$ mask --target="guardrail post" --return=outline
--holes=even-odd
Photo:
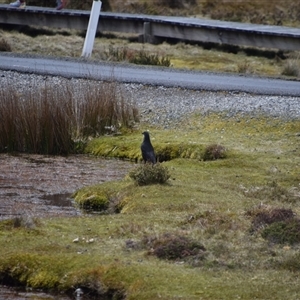
[[[146,43],[151,43],[151,35],[152,37],[151,30],[151,23],[149,22],[144,22],[143,25],[143,42]]]
[[[102,2],[97,0],[94,0],[93,3],[90,15],[89,22],[86,35],[82,53],[81,57],[90,57],[92,52],[93,47],[97,29],[98,23],[100,17],[100,13],[102,4]]]
[[[143,35],[140,36],[139,39],[141,41],[144,43],[146,43],[155,44],[159,42],[159,39],[155,36],[152,33],[152,26],[151,22],[144,22],[143,25]]]

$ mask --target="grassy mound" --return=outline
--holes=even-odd
[[[299,120],[290,121],[273,118],[252,118],[238,119],[211,115],[203,118],[196,116],[177,130],[157,130],[152,145],[172,140],[179,145],[224,145],[231,150],[226,159],[205,160],[178,157],[163,163],[170,171],[172,178],[167,184],[135,185],[129,176],[120,181],[86,187],[76,192],[77,201],[83,201],[94,195],[100,195],[105,209],[101,214],[85,214],[77,217],[40,219],[31,226],[21,222],[5,221],[0,222],[0,283],[19,285],[56,292],[73,293],[79,287],[86,294],[118,299],[174,299],[180,297],[184,299],[234,299],[238,296],[243,299],[268,299],[272,294],[272,299],[297,299],[299,288],[298,277],[294,275],[299,271],[299,180]],[[133,134],[111,138],[115,145],[131,148],[136,144],[138,154],[142,134]],[[111,214],[107,208],[107,200],[114,204]],[[193,129],[180,135],[178,130],[187,131],[185,126]]]

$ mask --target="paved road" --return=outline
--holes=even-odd
[[[5,70],[9,70],[47,75],[57,75],[70,78],[70,77],[108,80],[113,79],[119,82],[136,83],[155,85],[161,85],[169,87],[178,87],[201,90],[220,91],[240,91],[258,94],[273,95],[300,96],[300,81],[293,81],[236,75],[221,74],[202,72],[193,72],[177,70],[170,68],[147,67],[123,64],[95,63],[78,59],[67,60],[63,59],[55,59],[36,57],[26,57],[8,54],[2,54],[0,57],[0,69]]]

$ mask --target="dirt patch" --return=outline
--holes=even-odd
[[[28,214],[37,217],[78,215],[82,213],[75,208],[73,199],[70,197],[76,190],[82,187],[108,181],[121,179],[126,175],[133,166],[133,164],[127,161],[113,160],[107,160],[84,155],[76,155],[64,157],[57,156],[30,155],[26,154],[14,155],[0,154],[0,220],[10,218],[17,215]]]

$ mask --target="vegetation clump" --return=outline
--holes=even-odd
[[[224,146],[217,144],[211,144],[206,147],[203,154],[203,160],[206,161],[213,160],[222,159],[226,158],[227,154],[226,148]]]
[[[299,77],[300,75],[300,64],[299,60],[293,59],[287,59],[283,67],[282,74],[282,75],[295,77]]]
[[[123,47],[115,48],[112,46],[110,46],[108,51],[106,51],[106,59],[116,61],[127,61],[130,63],[132,63],[140,65],[152,65],[157,66],[170,67],[171,63],[170,59],[166,56],[157,54],[157,53],[154,54],[147,51],[143,49],[137,50],[132,50],[127,47]]]
[[[12,49],[9,43],[3,38],[0,40],[0,51],[5,52],[11,52],[12,50]]]
[[[253,232],[257,231],[261,232],[262,237],[273,243],[286,244],[293,244],[300,243],[300,219],[296,215],[291,209],[281,208],[272,208],[264,206],[260,208],[256,209],[247,212],[248,215],[252,215],[252,224],[249,232]]]
[[[190,257],[195,257],[199,258],[204,259],[205,255],[206,248],[200,243],[189,238],[185,236],[167,233],[157,237],[144,237],[142,244],[146,246],[149,250],[148,253],[157,257],[161,259],[171,260],[175,260],[184,259]]]
[[[46,82],[44,86],[33,85],[31,91],[23,92],[13,89],[14,84],[7,83],[0,91],[0,152],[24,152],[44,154],[67,154],[82,150],[84,141],[91,137],[99,136],[105,134],[108,127],[115,132],[123,128],[131,127],[134,122],[138,120],[136,107],[124,99],[121,92],[115,83],[103,83],[100,85],[95,82],[88,82],[82,81],[73,85],[69,80],[61,80],[59,89]]]
[[[109,205],[110,201],[109,200],[109,196],[107,193],[103,192],[101,193],[100,193],[89,195],[83,195],[83,196],[79,198],[75,198],[76,202],[80,208],[90,211],[90,210],[97,211],[103,211],[107,209]]]
[[[127,201],[123,200],[126,199],[126,189],[124,185],[117,182],[108,182],[96,186],[92,188],[90,187],[83,188],[77,191],[73,196],[76,204],[79,208],[89,212],[115,213],[119,213]]]
[[[253,230],[256,230],[267,225],[269,225],[276,222],[282,222],[294,218],[294,212],[290,209],[280,208],[277,208],[273,209],[263,209],[257,212],[253,218],[252,222],[252,226]]]
[[[262,233],[262,237],[270,241],[270,242],[282,244],[299,244],[300,242],[300,219],[296,218],[291,218],[284,221],[276,222],[273,223],[269,226],[264,229]]]
[[[144,163],[146,164],[141,164],[137,167],[131,171],[129,173],[129,177],[133,179],[137,185],[141,186],[145,185],[158,184],[165,184],[170,177],[170,174],[168,168],[162,164],[161,163],[157,163],[153,165],[149,163]]]

